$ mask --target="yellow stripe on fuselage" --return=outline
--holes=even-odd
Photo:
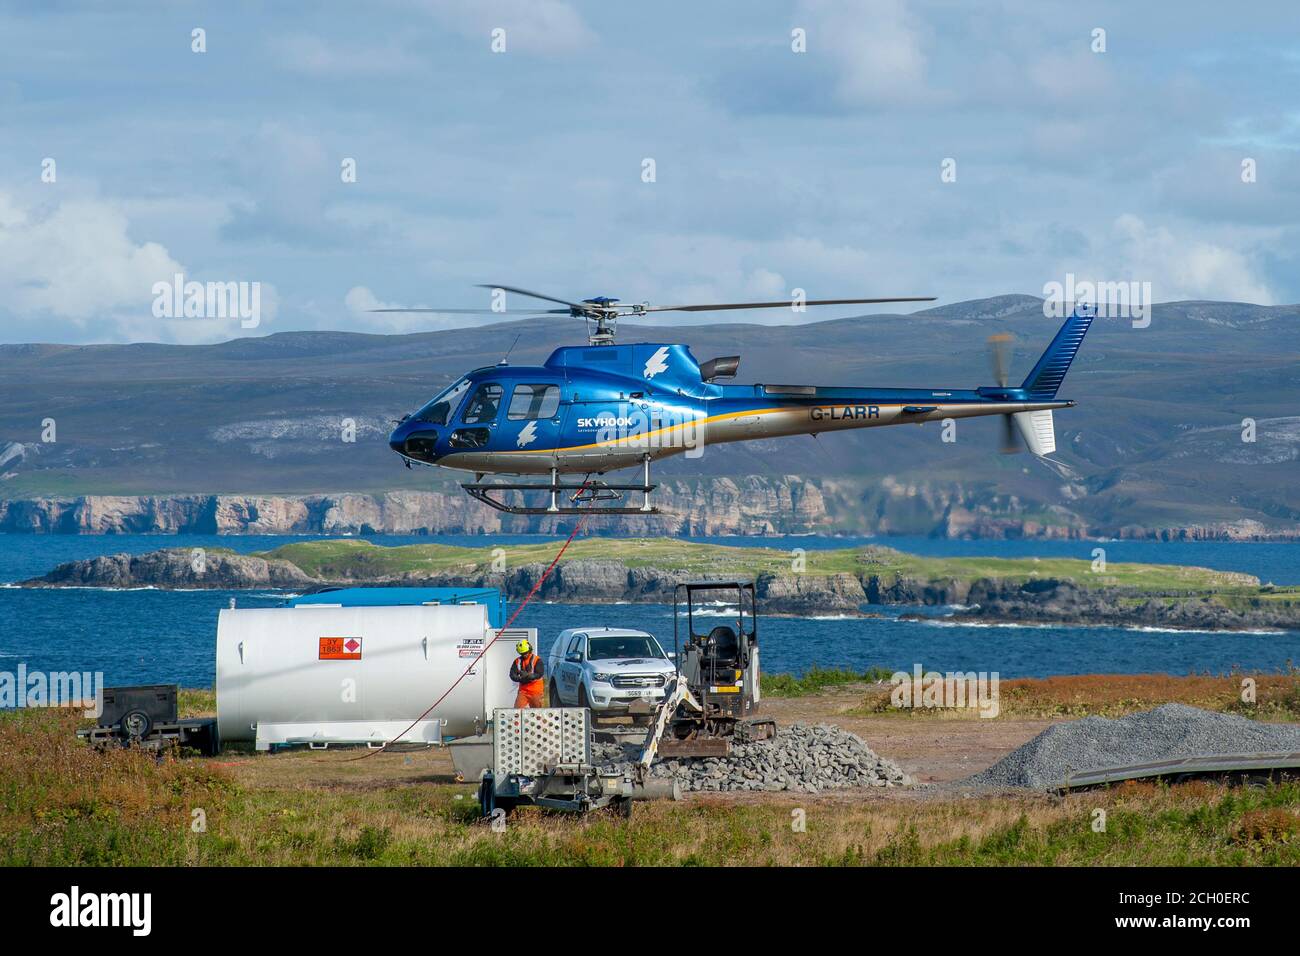
[[[625,436],[602,442],[553,449],[519,450],[508,450],[492,454],[550,454],[596,448],[617,447],[621,444],[631,442],[641,443],[652,437],[671,433],[677,430],[723,420],[781,412],[797,411],[797,408],[787,407],[744,411],[717,415],[689,421],[643,433]]]
[[[503,450],[491,454],[522,455],[546,455],[598,448],[618,447],[627,443],[643,443],[652,437],[669,434],[677,430],[709,423],[746,417],[795,412],[820,408],[852,407],[852,403],[830,403],[822,405],[791,406],[741,411],[711,416],[677,424],[648,432],[625,436],[601,442],[551,449]],[[874,402],[869,403],[879,408],[900,408],[912,403],[886,403]]]

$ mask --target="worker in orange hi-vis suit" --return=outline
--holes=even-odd
[[[517,643],[516,650],[519,655],[512,664],[510,672],[510,679],[519,685],[514,707],[519,708],[533,707],[540,708],[545,706],[544,685],[545,668],[542,660],[534,653],[528,640],[524,639]]]

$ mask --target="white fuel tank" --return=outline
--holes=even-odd
[[[497,633],[489,626],[487,608],[480,604],[433,606],[359,606],[311,605],[263,609],[228,609],[220,611],[216,645],[216,700],[221,741],[255,741],[258,750],[280,743],[367,743],[375,745],[394,740],[453,684]],[[512,707],[517,689],[508,677],[516,641],[525,636],[536,646],[536,630],[512,629],[502,635],[440,705],[400,740],[426,742],[474,734],[498,707]]]

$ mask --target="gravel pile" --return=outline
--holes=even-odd
[[[858,787],[910,787],[914,781],[894,763],[875,754],[858,736],[832,726],[797,724],[779,728],[775,739],[734,745],[729,756],[722,758],[671,758],[658,760],[651,768],[652,777],[675,777],[683,791],[789,791],[815,793],[825,790]],[[593,759],[602,766],[627,770],[640,754],[639,744],[593,744]]]
[[[1063,781],[1068,772],[1078,772],[1130,764],[1210,754],[1291,751],[1300,749],[1300,728],[1256,722],[1243,717],[1211,712],[1181,704],[1165,704],[1155,709],[1115,719],[1095,717],[1054,725],[986,770],[963,781],[962,785],[989,787],[1017,787],[1043,789]]]

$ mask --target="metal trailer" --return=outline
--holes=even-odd
[[[206,756],[214,756],[219,752],[220,744],[216,718],[178,718],[178,685],[139,685],[106,688],[103,693],[102,708],[95,727],[78,730],[77,735],[95,747],[128,746],[158,751],[170,746],[190,746]]]
[[[1092,789],[1131,780],[1161,779],[1174,783],[1195,779],[1220,779],[1250,783],[1263,780],[1284,780],[1300,778],[1300,752],[1260,752],[1253,753],[1201,755],[1069,773],[1065,778],[1047,789],[1057,793]]]
[[[611,806],[630,816],[633,801],[655,799],[680,799],[680,789],[675,780],[646,780],[640,773],[604,773],[591,762],[591,711],[586,708],[498,708],[494,713],[491,740],[492,766],[483,772],[479,788],[480,808],[484,817],[493,817],[499,810],[506,814],[518,806],[536,806],[554,810],[584,812]],[[486,736],[475,741],[479,754],[487,744]]]

